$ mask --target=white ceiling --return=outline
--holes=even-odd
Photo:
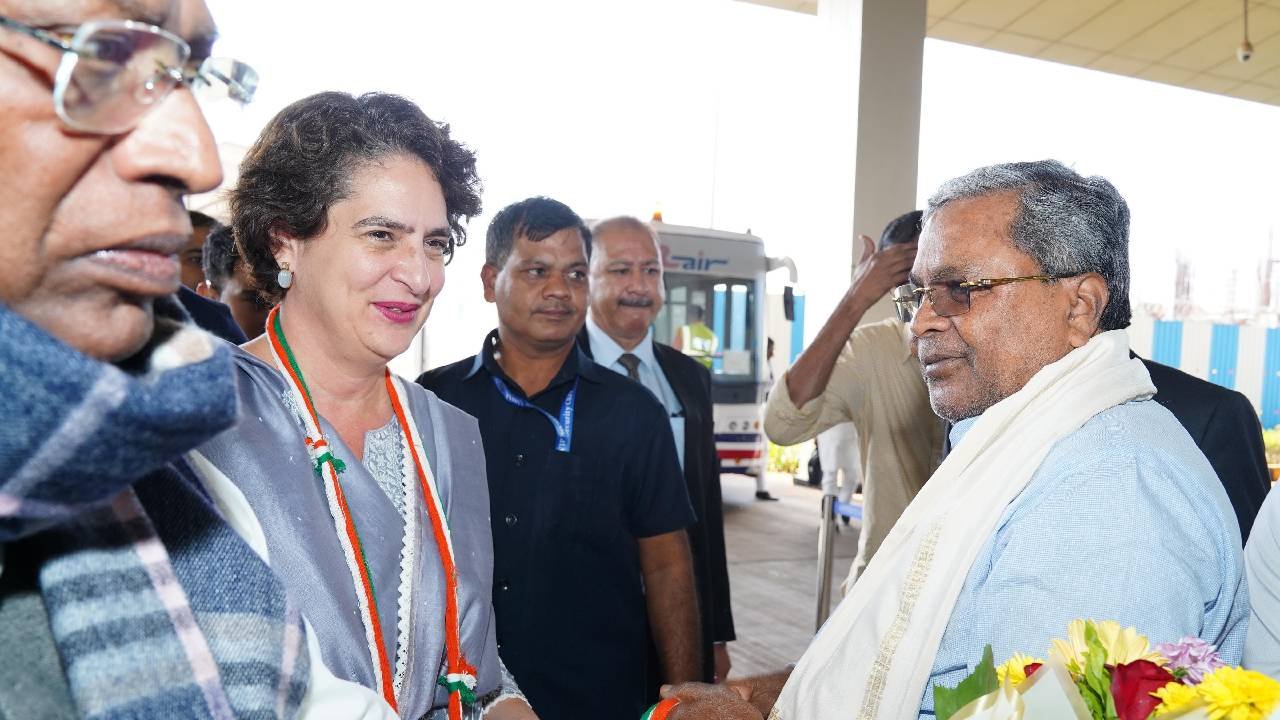
[[[1243,64],[1236,59],[1236,50],[1243,38],[1243,0],[928,0],[927,36],[936,38],[1280,106],[1280,0],[1249,0],[1249,33],[1254,49],[1252,60]],[[818,0],[745,0],[795,11],[815,14]]]

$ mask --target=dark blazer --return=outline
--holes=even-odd
[[[670,346],[655,342],[655,354],[659,365],[685,412],[684,451],[684,473],[689,496],[697,516],[697,523],[688,529],[699,601],[700,615],[704,641],[704,679],[710,681],[713,675],[714,661],[711,643],[735,640],[725,545],[722,497],[718,457],[716,453],[712,412],[710,373],[705,366]],[[579,344],[589,357],[592,353],[585,327],[579,336]]]
[[[1171,367],[1143,359],[1157,391],[1154,399],[1172,413],[1184,427],[1207,458],[1222,483],[1237,516],[1243,540],[1247,541],[1252,524],[1270,488],[1270,478],[1266,460],[1260,421],[1252,404],[1243,394],[1203,380]]]
[[[247,342],[244,332],[236,323],[227,305],[204,297],[181,285],[176,296],[197,326],[233,344],[239,345]]]

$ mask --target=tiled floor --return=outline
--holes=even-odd
[[[816,608],[817,542],[821,494],[817,489],[794,486],[788,476],[771,475],[768,490],[780,499],[777,503],[754,500],[754,479],[745,476],[725,475],[722,481],[732,601],[738,640],[729,646],[733,664],[731,676],[749,675],[777,670],[797,660],[813,635]],[[856,551],[857,531],[842,527],[835,540],[835,560],[832,573],[833,605],[838,599],[838,585],[846,575]]]

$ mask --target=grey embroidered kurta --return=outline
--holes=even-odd
[[[273,569],[283,579],[316,632],[325,664],[336,677],[373,688],[377,683],[353,584],[327,503],[322,480],[315,474],[304,440],[305,434],[286,381],[275,368],[236,348],[241,419],[237,426],[201,448],[203,455],[241,489],[263,529]],[[496,647],[491,595],[492,555],[485,462],[476,420],[413,383],[402,383],[403,395],[416,423],[449,522],[459,575],[459,604],[464,655],[477,669],[477,695],[483,697],[501,691],[504,684]],[[344,443],[323,416],[319,423],[334,452],[348,467],[339,477],[367,558],[374,585],[385,649],[394,670],[403,522],[398,506],[401,441],[387,428],[371,432],[366,439],[364,464]],[[444,665],[445,578],[420,489],[414,495],[418,532],[413,547],[417,570],[413,580],[407,670],[398,710],[403,718],[420,718],[447,704],[447,692],[436,683]]]

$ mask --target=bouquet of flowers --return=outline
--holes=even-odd
[[[939,720],[1146,720],[1264,720],[1280,707],[1280,683],[1262,674],[1223,664],[1212,645],[1192,636],[1151,648],[1147,638],[1112,621],[1075,620],[1068,625],[1067,640],[1053,639],[1047,661],[1018,654],[997,667],[988,645],[981,662],[969,676],[954,688],[934,687],[935,711]]]

